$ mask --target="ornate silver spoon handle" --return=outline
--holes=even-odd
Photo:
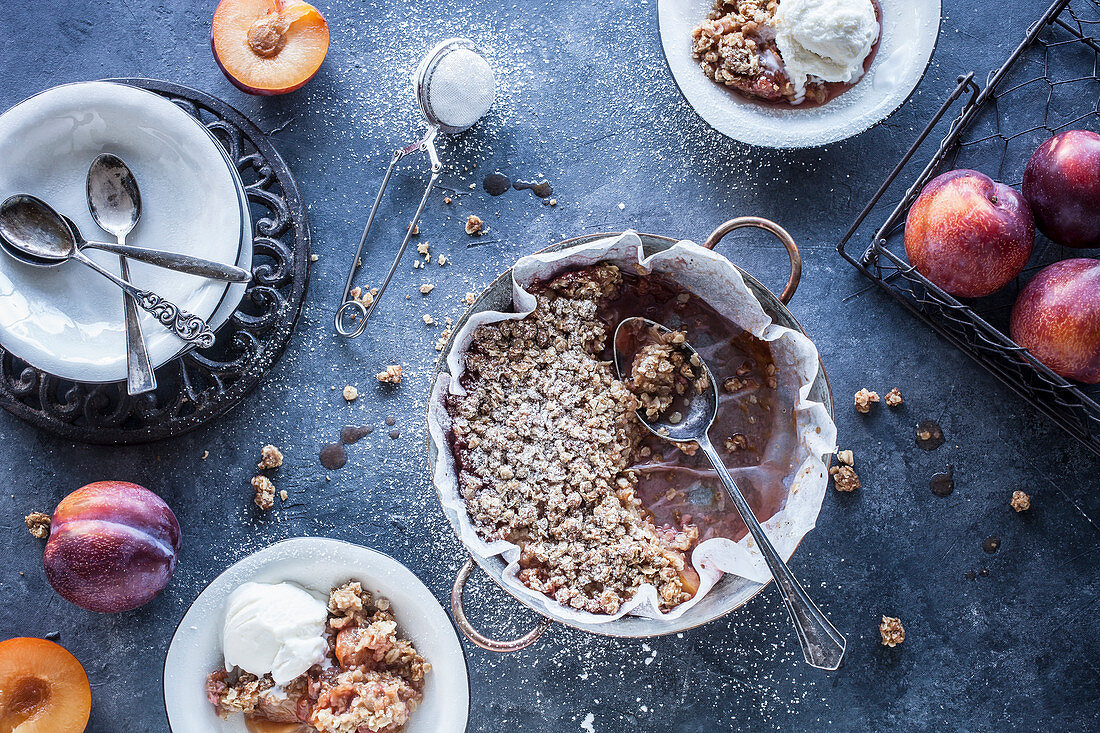
[[[137,302],[139,306],[156,317],[159,322],[185,341],[196,344],[201,348],[208,348],[214,344],[215,335],[203,319],[180,308],[173,303],[152,292],[138,289],[102,267],[75,248],[73,257],[112,281]]]

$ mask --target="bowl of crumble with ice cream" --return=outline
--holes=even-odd
[[[404,566],[384,554],[349,543],[323,538],[297,538],[276,543],[231,566],[200,594],[179,625],[165,659],[164,698],[170,729],[176,733],[447,733],[465,730],[469,707],[469,685],[465,657],[453,625],[430,591]]]
[[[663,49],[674,79],[687,101],[706,122],[728,137],[757,146],[779,148],[816,147],[851,137],[886,119],[910,97],[926,70],[937,41],[941,16],[941,0],[659,0],[658,15]]]

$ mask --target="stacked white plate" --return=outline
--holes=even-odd
[[[110,82],[89,82],[59,86],[27,99],[0,116],[0,201],[16,193],[34,194],[74,221],[88,240],[115,241],[95,224],[87,207],[85,183],[89,165],[99,153],[110,152],[120,156],[134,172],[142,193],[141,218],[126,243],[192,255],[249,269],[252,261],[252,226],[245,192],[234,163],[202,123],[167,99],[138,88]],[[74,261],[47,270],[24,265],[0,251],[0,346],[38,369],[67,380],[88,383],[123,382],[127,377],[123,293],[107,279]],[[227,321],[245,293],[246,284],[229,284],[130,261],[131,281],[140,288],[151,290],[206,320],[215,331]],[[161,366],[191,347],[142,311],[142,327],[154,367]],[[118,256],[87,249],[86,254],[117,274],[119,270]]]

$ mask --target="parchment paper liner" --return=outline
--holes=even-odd
[[[646,584],[613,616],[577,611],[531,589],[518,580],[520,547],[505,541],[485,542],[475,531],[458,488],[454,457],[447,437],[452,422],[445,408],[446,394],[465,395],[459,381],[474,330],[483,324],[526,317],[536,306],[536,298],[524,289],[533,282],[547,280],[567,270],[609,261],[629,272],[663,273],[756,336],[771,343],[775,363],[783,374],[795,374],[799,384],[798,400],[794,407],[799,447],[795,474],[785,482],[790,490],[784,507],[763,525],[782,558],[788,559],[804,535],[814,527],[828,481],[824,457],[835,450],[836,428],[823,404],[807,399],[819,368],[817,348],[802,333],[773,323],[734,266],[725,257],[685,240],[646,258],[638,234],[630,232],[558,251],[525,256],[514,265],[512,286],[514,313],[489,311],[473,314],[455,337],[454,344],[430,398],[428,415],[429,437],[439,454],[433,477],[444,508],[460,528],[460,540],[473,553],[485,558],[500,555],[507,564],[502,580],[513,593],[530,598],[552,618],[574,623],[596,624],[609,622],[628,614],[657,619],[675,620],[706,595],[725,571],[762,584],[771,578],[763,559],[749,536],[736,543],[724,538],[707,539],[694,549],[691,560],[702,582],[694,598],[665,613],[660,612],[656,588]]]

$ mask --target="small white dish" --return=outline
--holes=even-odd
[[[168,649],[164,666],[164,701],[171,733],[246,733],[243,715],[221,720],[207,699],[205,687],[208,674],[223,666],[221,636],[226,600],[231,592],[246,581],[274,583],[288,581],[327,596],[332,587],[352,579],[360,582],[367,590],[389,599],[401,633],[433,667],[426,680],[423,701],[404,728],[405,733],[460,733],[465,730],[469,711],[470,693],[465,654],[452,623],[429,589],[408,569],[389,556],[367,548],[332,539],[309,537],[284,540],[249,556],[227,569],[199,595],[180,623]]]
[[[112,152],[122,157],[137,175],[143,202],[142,216],[127,242],[186,253],[226,263],[251,261],[251,232],[239,179],[216,141],[199,122],[171,102],[145,90],[109,82],[90,82],[57,86],[20,103],[0,117],[0,200],[20,191],[38,196],[75,221],[88,239],[111,239],[92,221],[84,194],[88,165],[100,152]],[[0,255],[0,345],[36,367],[64,379],[83,382],[112,382],[126,379],[125,335],[121,290],[73,261],[50,270],[34,269]],[[131,278],[138,287],[148,288],[218,326],[228,318],[229,287],[223,283],[132,262]],[[153,365],[161,365],[184,350],[185,344],[143,312],[143,328]],[[89,255],[117,274],[118,258],[106,253],[89,251]]]
[[[854,136],[887,118],[908,100],[923,76],[936,46],[941,18],[941,0],[879,0],[882,12],[882,36],[876,57],[867,73],[855,86],[827,104],[814,108],[782,108],[759,104],[708,78],[691,55],[691,33],[713,7],[713,0],[658,0],[659,28],[663,50],[676,83],[687,101],[706,122],[719,132],[738,141],[769,148],[800,148],[821,146]]]

